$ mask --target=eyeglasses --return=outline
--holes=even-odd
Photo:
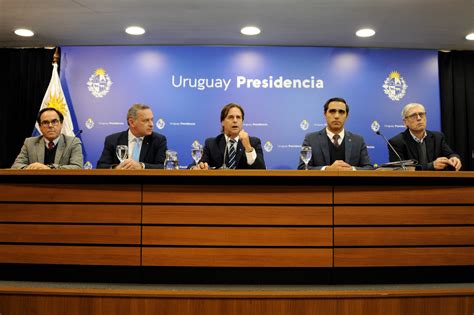
[[[410,115],[405,117],[407,119],[414,120],[418,118],[419,116],[421,120],[422,119],[426,117],[426,112],[420,112],[418,113],[414,113]]]
[[[41,126],[47,127],[48,126],[51,124],[52,126],[56,126],[61,122],[57,119],[54,119],[50,121],[46,120],[44,120],[40,122]]]

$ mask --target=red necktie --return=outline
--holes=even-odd
[[[48,143],[48,148],[49,150],[53,150],[55,145],[54,146],[54,141],[53,143],[52,141]]]

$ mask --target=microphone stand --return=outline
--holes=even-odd
[[[406,161],[403,161],[398,153],[388,140],[380,131],[376,131],[376,134],[382,136],[385,141],[388,145],[389,147],[392,151],[398,157],[399,161],[401,167],[404,171],[407,170],[406,165],[405,166]]]

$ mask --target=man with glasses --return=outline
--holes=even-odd
[[[362,136],[350,132],[344,129],[344,125],[349,113],[349,107],[346,101],[342,98],[336,97],[328,100],[324,105],[324,114],[327,124],[325,129],[307,134],[303,142],[303,146],[310,146],[312,151],[312,156],[308,163],[308,169],[323,170],[368,170],[373,169],[371,164],[366,145]],[[305,169],[305,165],[300,157],[299,169]]]
[[[390,139],[389,141],[400,156],[402,160],[412,159],[417,160],[422,170],[452,170],[459,171],[462,165],[460,158],[449,146],[446,142],[444,135],[440,132],[426,130],[426,112],[424,106],[418,103],[409,103],[402,110],[401,115],[404,123],[407,129],[403,132]],[[398,161],[399,159],[393,151],[389,149],[389,157],[390,161]]]
[[[59,111],[53,108],[48,107],[43,109],[38,113],[37,120],[42,135],[40,136],[27,138],[20,152],[11,168],[14,169],[82,169],[83,165],[83,159],[81,141],[76,137],[68,136],[61,134],[62,126],[64,118],[63,114]]]

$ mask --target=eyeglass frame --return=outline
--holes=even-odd
[[[48,120],[44,120],[40,122],[41,127],[42,126],[47,127],[50,125],[54,126],[58,126],[60,124],[60,120],[56,119],[54,119],[50,121]]]
[[[426,112],[418,112],[407,116],[405,116],[405,119],[415,120],[416,119],[419,117],[422,119],[426,118]]]

